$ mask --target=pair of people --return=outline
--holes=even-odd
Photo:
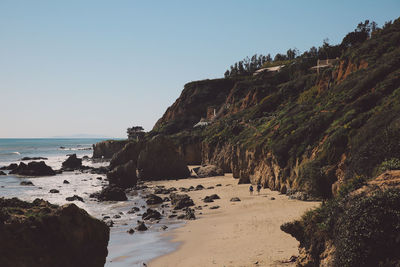
[[[257,185],[257,193],[259,194],[261,189],[261,185],[259,182]],[[254,190],[252,185],[251,184],[249,188],[250,194],[251,196],[253,194],[253,190]]]

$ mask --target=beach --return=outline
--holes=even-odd
[[[293,238],[280,230],[280,225],[298,218],[306,211],[319,205],[319,202],[308,202],[289,199],[286,195],[282,195],[278,192],[262,188],[260,194],[254,193],[250,196],[248,184],[238,185],[231,173],[224,176],[164,181],[149,182],[148,184],[154,186],[177,187],[195,187],[200,184],[206,188],[211,187],[215,188],[186,192],[195,202],[196,207],[202,206],[202,210],[196,210],[196,220],[186,221],[184,226],[166,233],[166,235],[172,238],[172,242],[178,243],[178,249],[173,252],[157,258],[147,264],[152,267],[163,266],[289,266],[293,263],[282,263],[288,261],[291,256],[298,254],[298,242]],[[203,203],[203,198],[216,193],[220,198],[211,203]],[[237,196],[242,201],[234,202],[229,200]],[[213,206],[220,206],[216,209],[209,209]]]

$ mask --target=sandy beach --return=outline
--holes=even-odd
[[[163,185],[167,187],[188,187],[200,184],[206,188],[211,186],[215,188],[188,192],[197,206],[202,206],[202,210],[196,210],[197,220],[189,221],[182,227],[167,233],[173,237],[173,242],[179,242],[179,249],[152,261],[147,265],[152,267],[161,266],[275,266],[290,266],[292,263],[282,263],[286,261],[293,255],[298,255],[298,242],[293,238],[279,229],[281,224],[298,218],[307,210],[318,206],[320,202],[306,202],[288,199],[287,195],[280,195],[279,192],[262,189],[259,195],[256,191],[252,196],[248,190],[249,185],[238,185],[236,180],[229,173],[224,176],[167,181],[152,182],[151,185]],[[212,194],[217,194],[220,198],[211,203],[203,203],[202,198]],[[241,201],[236,203],[229,200],[234,197],[239,197]],[[219,206],[218,210],[209,208],[213,206]]]

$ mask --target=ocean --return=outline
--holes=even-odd
[[[133,206],[142,207],[145,203],[140,193],[128,195],[128,201],[114,202],[99,202],[88,197],[90,194],[101,190],[102,186],[106,184],[105,175],[83,173],[79,171],[67,172],[53,176],[35,177],[26,177],[8,174],[6,170],[7,176],[0,176],[0,197],[10,198],[17,197],[26,201],[32,201],[37,198],[42,198],[54,204],[62,205],[69,203],[65,198],[75,195],[81,196],[85,202],[75,201],[73,203],[84,209],[92,216],[102,220],[104,216],[110,216],[115,223],[110,230],[109,252],[105,266],[113,267],[140,266],[154,258],[170,252],[176,249],[177,245],[170,242],[168,238],[162,235],[164,231],[160,229],[161,225],[168,224],[169,230],[179,227],[180,223],[165,220],[151,226],[148,231],[141,233],[136,232],[132,235],[128,234],[127,230],[136,226],[136,222],[141,218],[134,214],[127,213]],[[44,162],[55,170],[60,169],[63,161],[71,154],[75,154],[79,157],[92,156],[92,145],[105,139],[91,139],[87,138],[79,139],[68,139],[45,138],[41,139],[0,139],[0,167],[15,163],[20,163],[23,157],[42,157],[49,158]],[[94,162],[90,160],[83,160],[83,165],[96,167],[107,166],[109,162]],[[31,181],[35,186],[21,186],[20,181]],[[48,193],[52,189],[57,189],[61,193]],[[64,184],[63,180],[67,180],[70,184]],[[112,218],[115,214],[122,218]],[[141,213],[146,209],[142,208]]]

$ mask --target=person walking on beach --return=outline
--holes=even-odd
[[[258,196],[260,194],[261,186],[259,182],[257,185],[257,190]]]
[[[254,194],[253,193],[253,187],[251,184],[249,188],[250,195]]]

